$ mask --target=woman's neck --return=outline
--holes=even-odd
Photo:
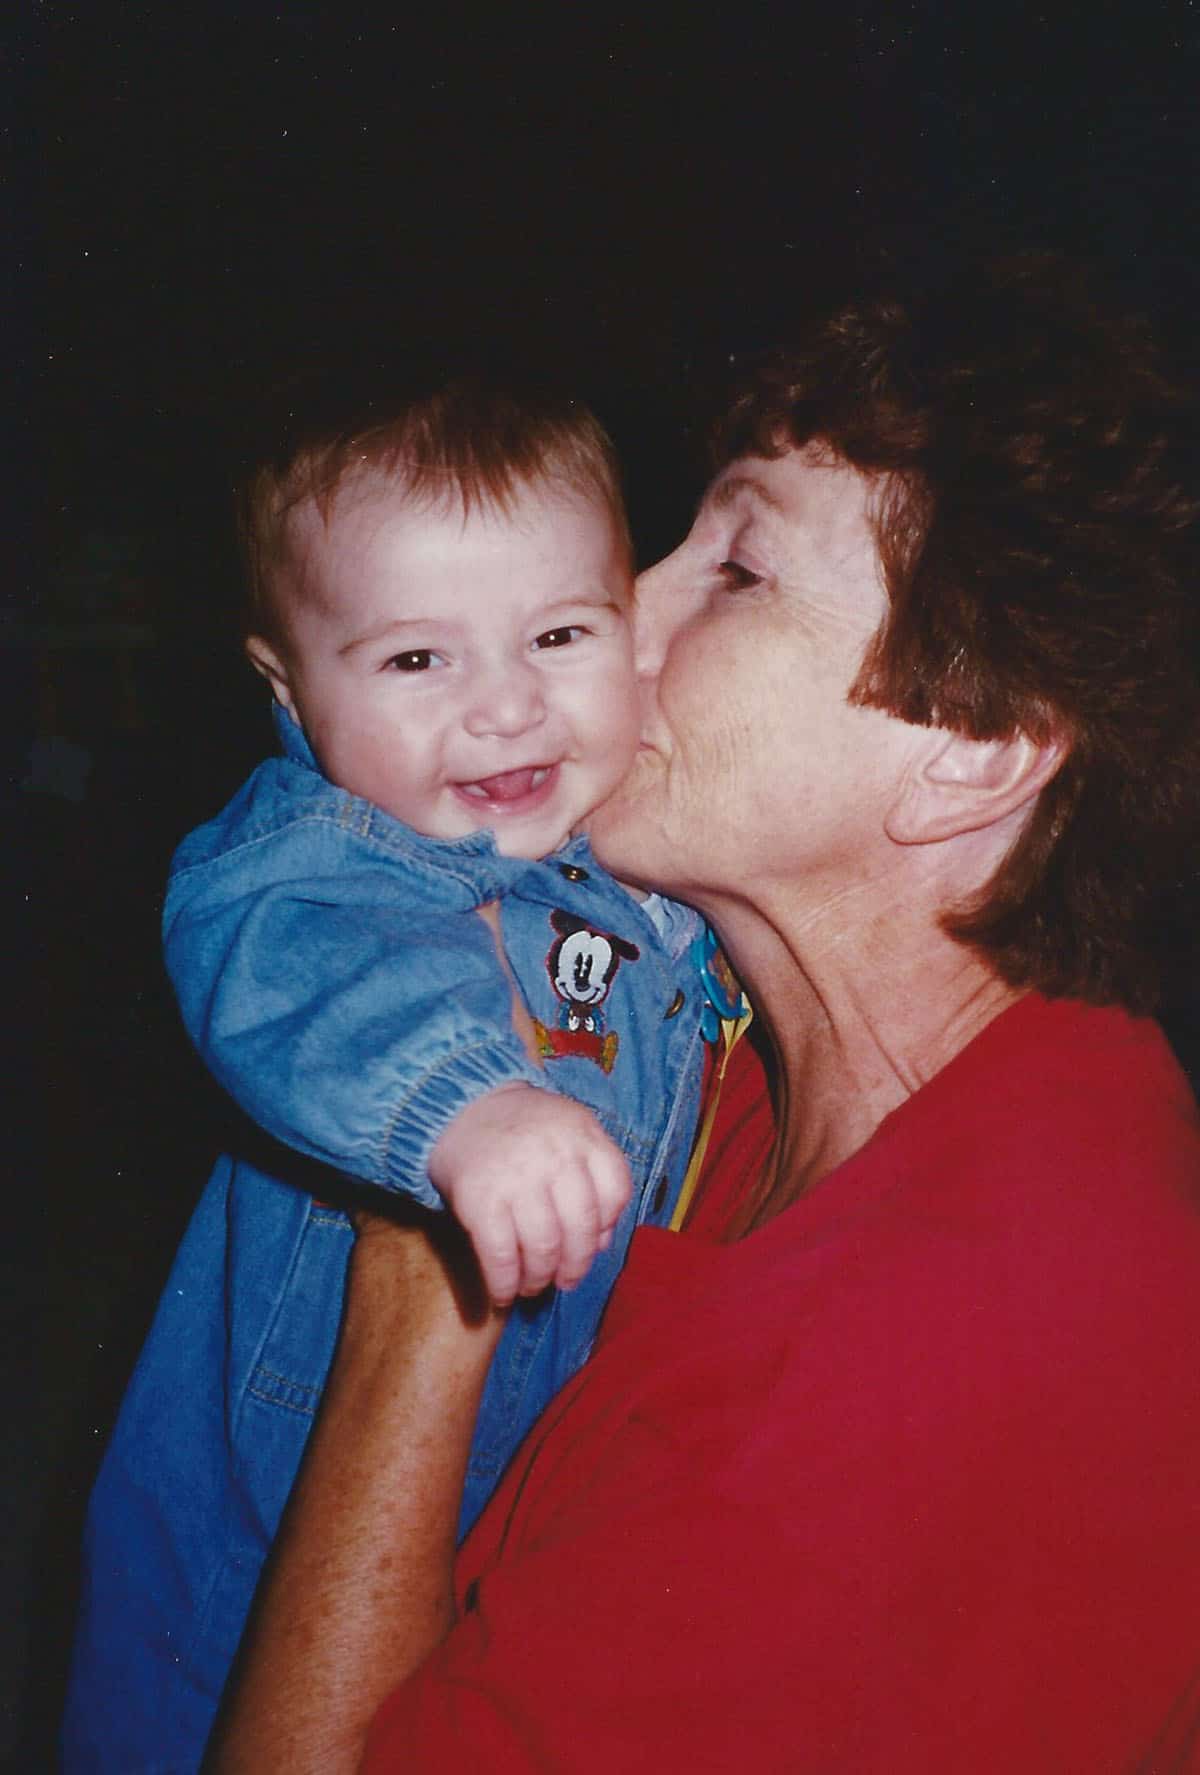
[[[941,1069],[1021,994],[1000,981],[979,958],[936,928],[914,929],[914,920],[895,910],[875,925],[857,926],[852,944],[839,937],[832,924],[809,919],[798,925],[745,909],[722,910],[719,926],[726,948],[770,1036],[777,1062],[776,1114],[779,1132],[769,1174],[741,1232],[771,1217],[860,1149],[883,1121]]]

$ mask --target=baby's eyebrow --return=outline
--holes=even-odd
[[[564,591],[546,602],[540,614],[544,616],[569,613],[573,610],[615,608],[622,608],[622,599],[613,593],[612,589],[601,584],[597,584]]]
[[[399,636],[428,629],[430,618],[401,619],[397,618],[380,624],[345,643],[338,649],[338,657],[346,657],[367,646],[378,644],[394,636]]]

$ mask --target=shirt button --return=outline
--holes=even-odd
[[[652,1212],[656,1215],[661,1214],[666,1201],[668,1190],[668,1178],[665,1174],[660,1179],[654,1194],[652,1205]]]
[[[589,871],[577,865],[566,863],[559,863],[558,868],[563,877],[572,882],[583,882],[589,880]]]
[[[670,1005],[664,1014],[664,1020],[668,1020],[676,1016],[683,1008],[686,1001],[686,996],[682,989],[678,989]]]

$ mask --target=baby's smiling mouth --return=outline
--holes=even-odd
[[[468,783],[457,784],[459,792],[471,799],[500,803],[519,801],[539,789],[549,776],[552,766],[546,765],[520,768]]]

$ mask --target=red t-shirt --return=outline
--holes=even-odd
[[[723,1172],[743,1183],[769,1135],[751,1055],[735,1056],[710,1163],[721,1172],[685,1235],[640,1231],[590,1364],[549,1409],[459,1557],[460,1623],[378,1714],[366,1769],[605,1772],[812,1771],[814,1775],[1178,1775],[1200,1768],[1200,1133],[1194,1101],[1154,1024],[1031,996],[1007,1012],[882,1126],[863,1150],[765,1228],[732,1245],[713,1239],[729,1203]]]

